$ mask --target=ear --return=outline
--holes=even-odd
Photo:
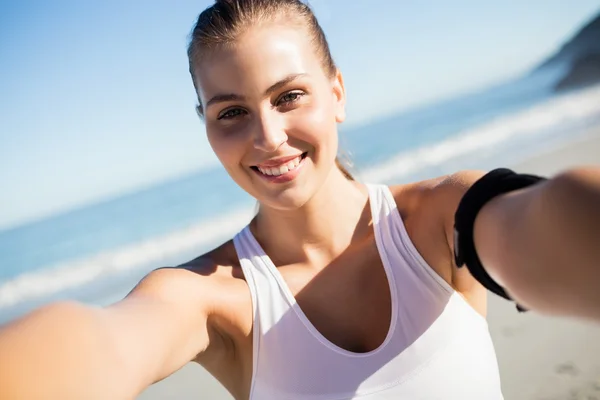
[[[335,118],[337,123],[341,123],[345,120],[346,116],[345,108],[346,102],[346,96],[344,84],[343,77],[341,73],[338,68],[333,79],[334,108],[335,114]]]

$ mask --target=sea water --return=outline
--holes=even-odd
[[[113,199],[0,232],[0,324],[48,301],[71,298],[94,304],[107,304],[124,296],[142,276],[154,268],[181,263],[199,255],[231,237],[248,223],[254,212],[254,201],[233,182],[221,167],[215,167]],[[354,163],[353,173],[363,182],[400,183],[418,180],[469,168],[487,169],[510,165],[543,149],[574,138],[600,122],[600,90],[598,86],[559,95],[553,93],[551,86],[556,77],[549,73],[530,76],[486,90],[410,110],[351,129],[341,129],[339,142]]]

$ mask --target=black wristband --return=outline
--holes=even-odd
[[[493,198],[501,194],[527,187],[546,179],[538,176],[523,174],[518,174],[509,169],[501,168],[491,171],[478,180],[467,190],[460,202],[455,214],[454,237],[454,256],[457,267],[462,267],[465,263],[472,276],[491,292],[508,300],[512,300],[501,286],[490,277],[481,262],[476,252],[473,235],[474,223],[478,213],[485,204]],[[526,311],[521,306],[517,305],[518,311]]]

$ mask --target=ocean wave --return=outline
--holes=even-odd
[[[161,267],[160,262],[176,256],[194,251],[206,251],[207,247],[231,237],[246,225],[253,216],[254,209],[245,208],[236,210],[181,231],[162,236],[133,245],[105,252],[85,259],[72,261],[48,267],[40,271],[22,274],[17,277],[0,284],[0,309],[7,308],[26,301],[55,294],[70,289],[86,285],[95,281],[136,269]]]
[[[368,182],[386,182],[403,177],[432,166],[438,166],[461,157],[465,157],[487,150],[507,142],[511,139],[540,134],[567,128],[577,122],[600,117],[600,85],[587,90],[558,97],[520,112],[498,118],[487,123],[455,135],[434,145],[426,146],[401,153],[382,163],[367,169],[360,174],[361,179]]]
[[[198,224],[187,229],[121,248],[105,252],[91,257],[50,266],[42,270],[24,274],[0,284],[0,309],[5,309],[23,302],[49,297],[61,292],[86,286],[96,281],[134,271],[149,270],[166,264],[162,263],[182,254],[199,254],[210,246],[231,237],[251,220],[254,210],[249,208],[230,210],[226,214]],[[368,182],[383,182],[407,176],[430,167],[434,167],[458,158],[484,152],[517,137],[532,136],[556,129],[566,129],[579,121],[600,117],[600,86],[588,90],[554,98],[542,104],[517,113],[499,118],[488,123],[461,133],[436,144],[401,153],[389,160],[366,170],[360,175],[361,180]]]

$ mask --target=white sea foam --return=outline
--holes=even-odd
[[[254,209],[238,209],[187,229],[133,245],[99,254],[88,258],[48,267],[40,271],[24,274],[0,284],[0,309],[5,309],[20,303],[54,295],[63,291],[84,286],[92,282],[138,269],[160,267],[163,261],[178,255],[204,251],[206,247],[232,236],[248,222],[253,215]],[[360,177],[366,182],[382,182],[409,175],[429,167],[439,165],[457,158],[484,151],[506,142],[515,137],[532,136],[554,129],[571,125],[578,121],[600,117],[600,86],[588,90],[560,97],[518,113],[503,117],[486,124],[459,134],[440,143],[399,154],[391,160],[366,170]]]
[[[535,135],[540,135],[552,130],[559,130],[584,120],[600,118],[600,85],[587,90],[559,97],[517,113],[501,117],[482,125],[458,134],[437,144],[423,147],[396,155],[392,159],[368,169],[359,175],[363,180],[369,182],[385,182],[406,176],[428,167],[437,166],[455,159],[486,151],[496,146],[507,142],[512,139]]]
[[[50,296],[56,293],[84,285],[103,278],[148,266],[161,267],[160,262],[174,256],[184,253],[189,253],[196,249],[201,251],[221,240],[231,237],[245,225],[249,222],[253,214],[254,209],[241,209],[232,211],[226,214],[184,230],[125,247],[102,253],[85,259],[68,262],[53,266],[49,266],[39,271],[23,274],[13,279],[0,284],[0,309],[10,307],[21,302],[45,296]]]

